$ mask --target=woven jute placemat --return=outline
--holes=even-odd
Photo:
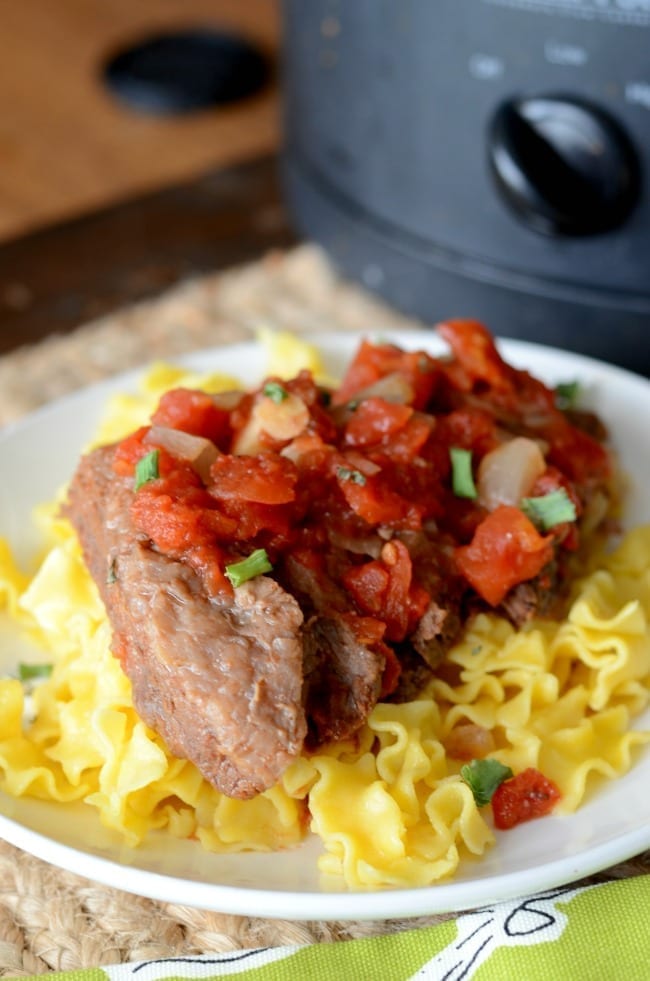
[[[312,246],[302,246],[290,252],[270,255],[253,264],[189,281],[156,298],[82,326],[69,335],[53,336],[0,358],[0,424],[4,424],[61,395],[118,372],[190,351],[250,339],[260,325],[300,332],[358,330],[372,332],[418,326],[357,288],[338,279],[320,251]],[[300,943],[329,942],[377,935],[437,922],[446,917],[434,916],[408,920],[344,922],[294,922],[223,914],[146,899],[106,887],[50,865],[0,841],[0,976],[23,976],[130,961]],[[649,852],[591,879],[618,878],[650,871]]]

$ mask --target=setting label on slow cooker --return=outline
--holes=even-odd
[[[577,17],[582,19],[601,20],[622,24],[641,26],[650,26],[650,0],[483,0],[484,3],[534,12]]]

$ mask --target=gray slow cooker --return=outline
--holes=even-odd
[[[480,318],[495,334],[532,340],[590,354],[650,376],[650,0],[284,0],[285,188],[287,200],[299,231],[324,245],[343,272],[357,278],[401,309],[429,321],[451,316]]]

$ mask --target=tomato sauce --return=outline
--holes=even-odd
[[[561,797],[560,791],[554,783],[534,768],[527,768],[499,786],[494,793],[491,800],[495,827],[500,830],[508,830],[523,822],[548,815]]]
[[[386,653],[384,694],[398,685],[402,650],[432,608],[453,608],[460,622],[478,608],[499,608],[521,583],[538,584],[545,590],[561,589],[568,555],[580,545],[580,516],[594,492],[609,494],[613,467],[607,447],[577,427],[556,404],[553,391],[527,373],[504,363],[487,329],[472,321],[450,321],[437,328],[451,349],[448,357],[405,351],[393,344],[362,342],[337,390],[325,390],[305,370],[292,380],[270,379],[227,409],[218,397],[181,388],[165,393],[150,423],[120,442],[113,463],[118,475],[135,474],[140,462],[157,448],[157,472],[133,492],[134,523],[157,549],[193,566],[209,593],[232,593],[226,566],[263,547],[277,577],[285,584],[291,557],[299,556],[303,575],[310,573],[323,591],[318,602],[329,603],[346,618],[361,641]],[[545,469],[526,491],[535,498],[560,490],[574,511],[551,528],[537,527],[515,499],[487,508],[481,492],[481,461],[515,436],[523,436],[542,447]],[[468,451],[477,493],[461,497],[454,490],[451,448]],[[171,448],[170,431],[192,436],[187,452]]]

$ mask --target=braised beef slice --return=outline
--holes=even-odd
[[[305,647],[305,684],[306,708],[309,722],[308,747],[313,748],[328,741],[347,738],[355,733],[366,720],[379,698],[385,661],[383,656],[358,642],[348,624],[338,615],[316,615],[305,623],[304,643]]]
[[[380,696],[385,660],[383,653],[359,642],[343,616],[352,607],[346,593],[325,570],[315,571],[288,554],[280,572],[282,583],[298,600],[305,616],[304,635],[305,661],[305,700],[309,729],[308,748],[315,748],[322,743],[351,736],[363,725]]]
[[[460,633],[461,621],[457,612],[449,607],[445,608],[432,601],[423,614],[414,633],[410,639],[412,646],[423,659],[431,669],[435,669],[439,664]]]
[[[518,584],[511,589],[497,609],[518,629],[535,617],[560,618],[564,616],[564,608],[567,598],[566,590],[558,571],[557,563],[550,563],[539,577]]]
[[[236,588],[234,598],[208,598],[197,575],[187,565],[156,552],[131,523],[132,479],[115,476],[111,466],[113,449],[101,447],[83,458],[72,481],[66,512],[78,532],[87,564],[101,592],[113,630],[114,649],[132,683],[134,704],[143,721],[160,735],[174,755],[191,760],[212,784],[229,796],[246,799],[275,784],[289,763],[301,753],[306,733],[306,720],[302,703],[303,673],[302,614],[296,601],[271,579],[261,576]]]
[[[284,586],[297,600],[307,616],[316,613],[344,612],[350,608],[350,602],[344,590],[328,574],[326,570],[316,570],[308,566],[289,553],[284,558],[282,565],[277,571]]]

